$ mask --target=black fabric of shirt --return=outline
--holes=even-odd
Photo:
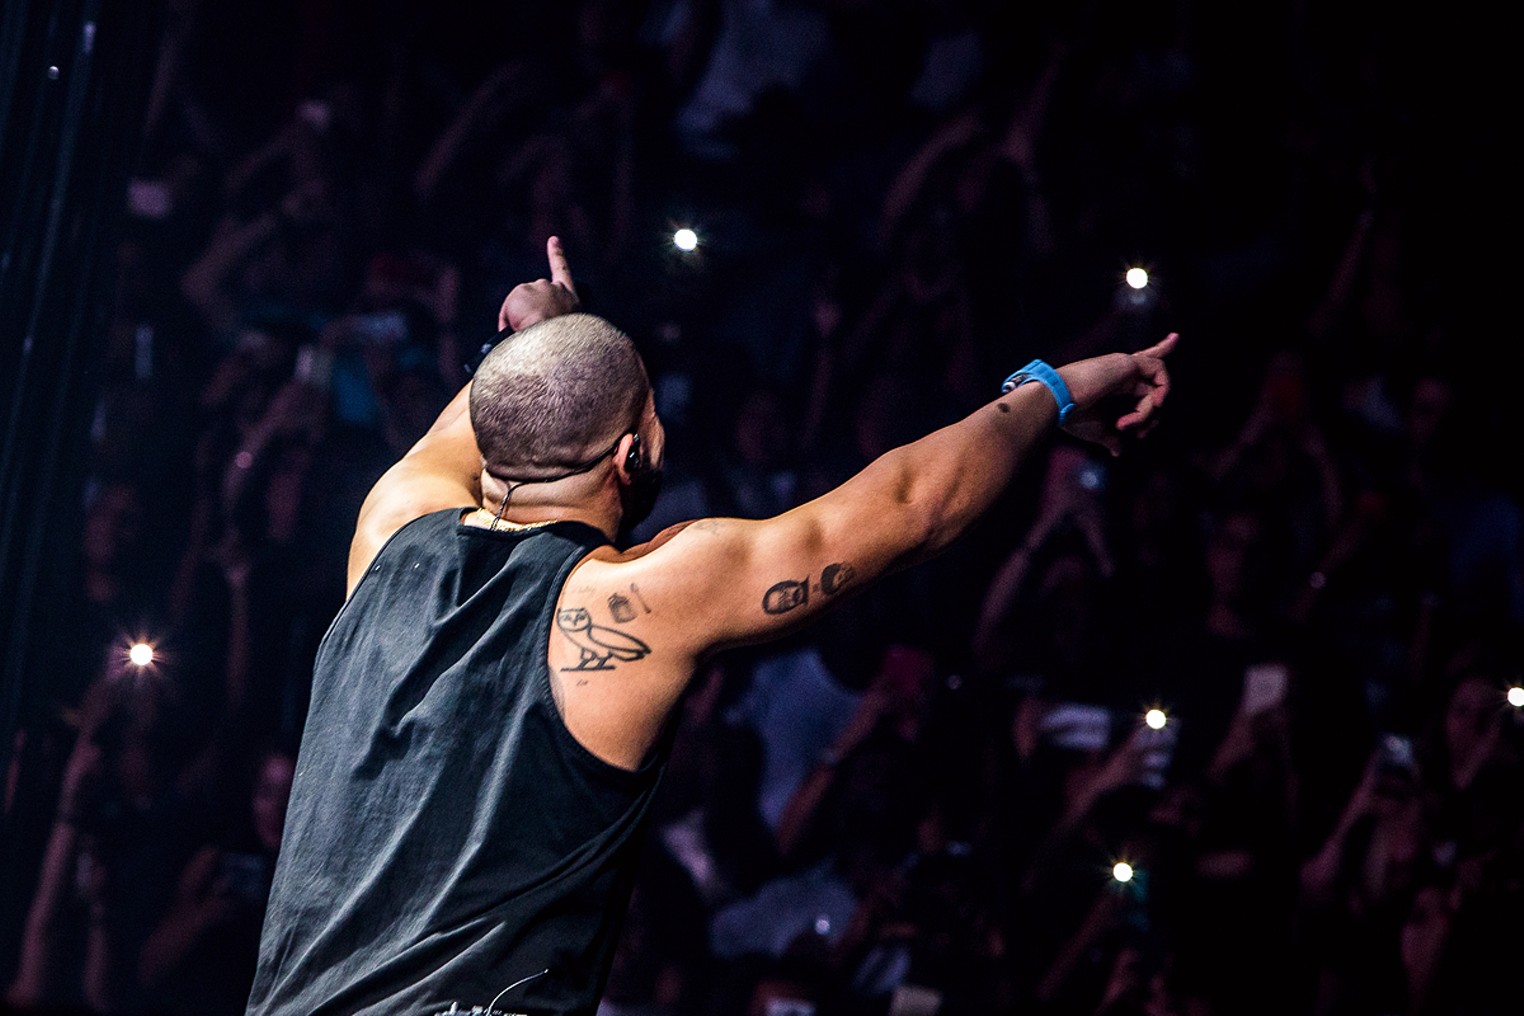
[[[400,529],[383,548],[333,623],[317,654],[311,699],[249,1007],[249,1016],[428,1016],[451,1009],[488,1008],[503,990],[524,977],[533,979],[501,996],[494,1009],[517,1013],[592,1014],[607,974],[632,879],[636,840],[655,790],[663,752],[634,773],[606,763],[581,746],[567,729],[551,696],[547,648],[558,595],[572,567],[605,538],[593,528],[570,521],[514,532],[465,526],[454,509],[425,516]]]

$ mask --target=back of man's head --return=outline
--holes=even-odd
[[[650,388],[645,368],[629,337],[605,320],[592,314],[576,313],[549,318],[531,326],[493,347],[474,375],[470,400],[470,420],[489,473],[505,479],[544,479],[583,465],[588,459],[610,449],[621,435],[636,428]]]

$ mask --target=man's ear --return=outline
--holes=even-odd
[[[645,466],[645,451],[639,435],[630,431],[621,438],[615,456],[618,472],[622,482],[629,483]]]

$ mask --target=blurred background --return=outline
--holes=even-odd
[[[694,681],[601,1016],[1029,1014],[1495,1014],[1520,1012],[1524,847],[1520,410],[1505,345],[1517,342],[1513,172],[1501,149],[1518,74],[1503,31],[1469,11],[1379,5],[817,0],[576,0],[469,5],[315,0],[250,3],[7,0],[0,22],[0,638],[0,991],[10,1012],[241,1014],[319,641],[342,600],[347,541],[363,494],[459,388],[508,288],[545,274],[544,239],[562,236],[586,306],[630,331],[648,360],[670,436],[667,494],[641,535],[694,515],[770,516],[832,487],[884,451],[978,407],[1019,364],[1142,347],[1180,330],[1171,412],[1147,444],[1116,460],[1060,439],[1032,463],[988,521],[941,560],[897,577],[790,642],[723,657]]]

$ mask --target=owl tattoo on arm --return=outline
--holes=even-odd
[[[639,639],[619,630],[594,623],[589,611],[582,607],[571,607],[558,610],[556,620],[558,628],[578,649],[580,656],[578,663],[561,669],[570,671],[614,670],[614,662],[631,662],[639,660],[651,652],[650,646]]]

